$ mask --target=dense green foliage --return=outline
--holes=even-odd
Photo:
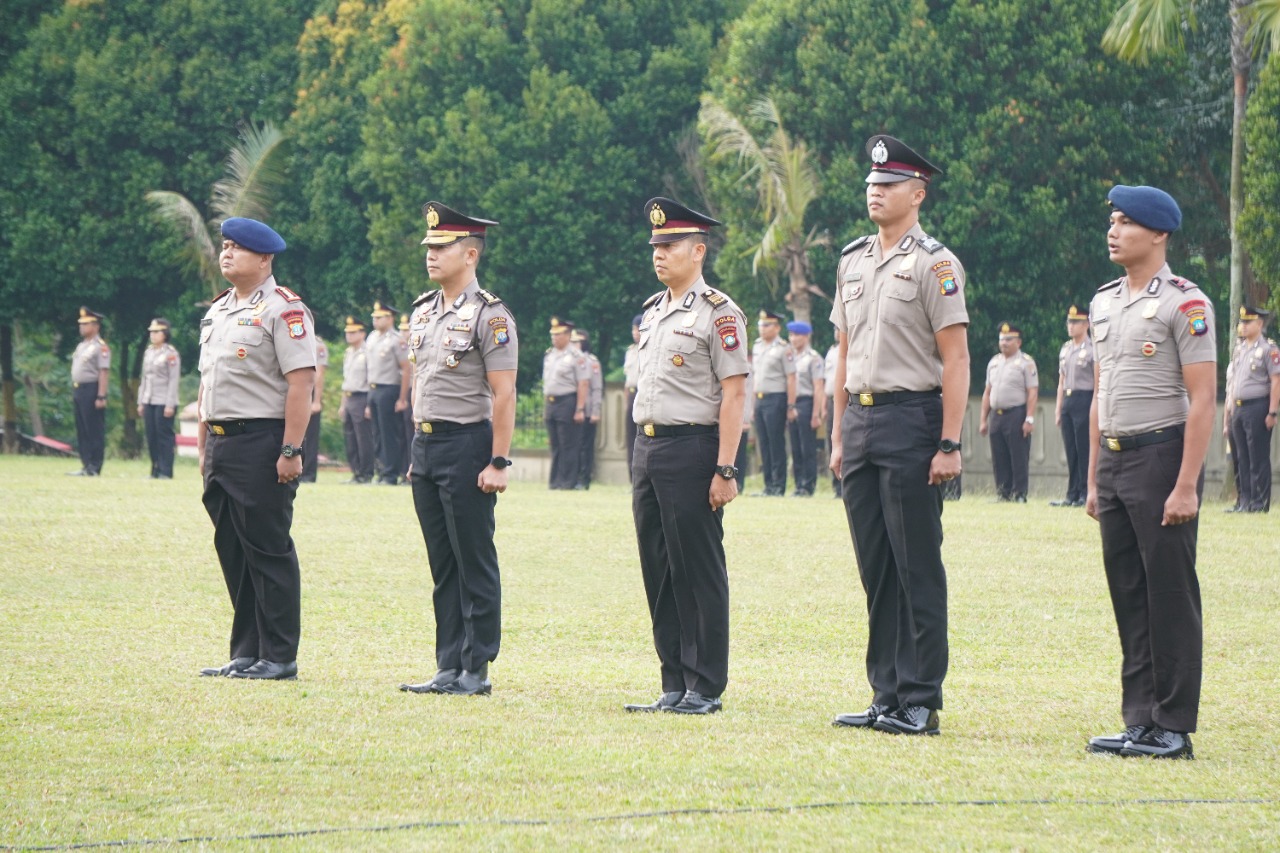
[[[1249,154],[1245,167],[1246,203],[1239,224],[1248,251],[1255,276],[1269,288],[1271,309],[1280,308],[1280,63],[1274,56],[1259,77],[1257,88],[1251,96],[1246,138]]]

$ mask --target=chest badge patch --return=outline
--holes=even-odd
[[[677,354],[672,357],[672,364],[677,367],[681,367],[685,362],[684,358],[681,354]]]
[[[1151,300],[1144,308],[1141,315],[1143,319],[1152,319],[1157,313],[1159,305],[1157,301]]]
[[[698,320],[698,316],[696,312],[688,312],[682,322],[682,326],[686,328],[694,326]]]
[[[899,268],[901,270],[906,270],[910,269],[914,266],[916,259],[915,253],[910,253],[904,257],[900,263]]]
[[[1141,352],[1144,357],[1151,357],[1156,353],[1157,349],[1156,344],[1150,341],[1145,341],[1141,347]]]
[[[450,369],[458,367],[459,359],[456,355],[452,353],[446,357],[444,364]]]
[[[476,305],[469,303],[460,308],[457,312],[458,318],[464,321],[468,321],[476,314]]]
[[[412,349],[417,349],[421,345],[422,341],[422,334],[414,334],[411,338],[410,345]]]
[[[242,347],[236,350],[236,356],[240,359],[245,359],[247,356],[247,350]]]

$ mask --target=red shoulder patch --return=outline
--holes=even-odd
[[[301,339],[306,337],[305,318],[305,313],[300,310],[292,310],[281,313],[281,317],[287,325],[289,335],[291,339]]]
[[[292,303],[301,301],[301,297],[286,287],[281,286],[277,286],[276,293],[278,294],[288,302]]]

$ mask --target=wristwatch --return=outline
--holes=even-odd
[[[723,478],[727,480],[734,480],[737,478],[739,471],[734,465],[724,465],[722,466],[718,466],[717,473]]]
[[[1034,417],[1029,416],[1025,418],[1025,423],[1030,424],[1034,425],[1035,420]]]
[[[281,448],[280,454],[286,458],[290,458],[302,454],[302,446],[297,444],[297,446],[285,443]]]
[[[495,456],[491,458],[491,465],[500,470],[506,469],[513,464],[512,460],[501,456]]]
[[[938,442],[938,450],[944,453],[950,453],[959,451],[961,448],[961,443],[947,439],[943,439]]]

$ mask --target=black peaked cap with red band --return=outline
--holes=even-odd
[[[722,225],[719,221],[703,213],[696,211],[668,198],[656,197],[647,201],[644,207],[646,216],[651,227],[651,236],[649,243],[653,245],[675,242],[695,234],[708,234],[711,227]]]
[[[914,178],[922,180],[928,183],[934,174],[942,174],[942,170],[924,158],[904,143],[894,137],[882,134],[871,137],[867,142],[865,148],[871,160],[871,169],[866,179],[867,183],[875,184],[894,183]]]

